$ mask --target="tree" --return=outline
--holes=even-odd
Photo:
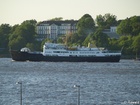
[[[121,49],[123,46],[123,50],[122,53],[127,55],[131,55],[133,53],[132,46],[133,40],[132,36],[121,36],[119,40],[118,41],[118,47],[119,45]]]
[[[82,16],[79,20],[77,24],[77,33],[80,39],[80,44],[82,44],[82,43],[88,35],[89,34],[93,32],[95,27],[95,23],[93,19],[89,14],[86,14]]]
[[[33,51],[35,48],[34,47],[34,43],[28,43],[27,42],[26,47]]]
[[[117,25],[117,21],[116,18],[118,18],[114,15],[112,15],[108,13],[103,16],[101,15],[97,15],[96,18],[96,22],[99,28],[104,29],[109,29],[111,25],[112,26],[116,26]]]
[[[11,26],[8,24],[2,24],[0,27],[0,47],[3,48],[8,48],[8,38],[11,31]]]
[[[61,17],[56,17],[49,20],[54,21],[59,21],[64,19]]]
[[[131,17],[121,21],[117,28],[117,33],[121,35],[128,35],[137,36],[140,32],[140,16],[135,16]]]
[[[132,45],[133,45],[133,49],[136,53],[136,55],[140,53],[140,33],[139,35],[135,37]]]
[[[103,28],[107,25],[106,24],[103,16],[101,15],[97,15],[96,18],[96,22],[98,26],[98,27]]]
[[[15,25],[11,28],[11,30],[10,34],[12,34],[16,29],[19,25],[17,24]]]
[[[117,28],[117,33],[121,35],[130,35],[132,31],[132,28],[130,22],[131,24],[130,19],[126,18],[128,19],[126,19],[122,21],[121,22]]]
[[[29,23],[24,23],[26,24],[23,23],[20,28],[20,35],[24,38],[27,43],[30,42],[30,43],[34,42],[35,38],[35,33],[36,35],[35,30],[35,26]]]
[[[120,50],[121,48],[119,45],[118,39],[112,38],[114,39],[109,38],[109,49],[112,50]]]
[[[80,42],[79,37],[77,33],[70,33],[66,35],[64,39],[64,43],[69,46],[80,44],[79,42],[79,40]]]
[[[92,37],[91,37],[93,33],[89,34],[86,38],[83,43],[84,46],[87,46],[89,43],[93,45],[94,44],[95,44],[92,39]]]
[[[64,39],[63,41],[64,37],[59,37],[57,40],[58,43],[64,43]]]
[[[25,47],[27,43],[30,43],[30,46],[32,42],[33,44],[35,40],[35,33],[36,35],[35,30],[35,25],[36,21],[34,20],[27,20],[25,21],[20,25],[19,26],[15,26],[14,30],[13,28],[13,32],[14,33],[10,34],[9,41],[9,46],[10,48],[19,49],[22,47]],[[29,44],[28,45],[29,47]]]
[[[24,47],[25,47],[26,44],[24,38],[20,36],[16,36],[18,37],[12,39],[12,40],[9,41],[9,48],[12,49],[17,49],[15,50],[19,49],[18,50]]]
[[[98,30],[92,35],[94,36],[92,36],[96,46],[99,47],[103,47],[107,48],[109,44],[109,40],[108,42],[109,37],[104,33],[102,33],[102,30]]]
[[[132,30],[131,34],[134,36],[138,35],[140,32],[140,16],[134,16],[130,18]]]
[[[37,22],[37,21],[33,19],[31,20],[26,20],[21,23],[24,24],[32,24],[30,25],[36,26]]]

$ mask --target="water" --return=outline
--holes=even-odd
[[[20,105],[20,84],[15,83],[22,80],[23,100],[23,105],[77,105],[77,93],[78,93],[77,89],[72,86],[76,85],[80,85],[80,105],[140,105],[140,62],[131,60],[122,60],[118,63],[92,63],[82,62],[78,63],[66,62],[17,62],[13,61],[9,58],[0,58],[0,105]]]

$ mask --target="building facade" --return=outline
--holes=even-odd
[[[107,34],[110,38],[113,38],[118,39],[119,37],[119,36],[116,31],[117,31],[117,26],[111,26],[110,29],[107,29],[103,30],[103,33]]]
[[[63,35],[71,33],[75,33],[77,30],[76,26],[78,21],[71,20],[67,20],[65,21],[44,21],[37,24],[37,30],[36,28],[37,32],[37,36],[38,34],[37,40],[40,40],[41,41],[46,38],[53,39],[58,39],[56,38],[60,35]]]

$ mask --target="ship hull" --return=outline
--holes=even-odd
[[[12,59],[16,61],[40,61],[55,62],[119,62],[121,57],[120,55],[114,56],[88,56],[90,57],[86,56],[88,57],[84,56],[79,57],[77,56],[44,56],[43,54],[39,53],[33,53],[23,52],[12,50],[10,51]]]

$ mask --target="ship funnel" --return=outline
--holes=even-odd
[[[89,43],[88,44],[88,48],[92,48],[93,46],[93,44]]]

